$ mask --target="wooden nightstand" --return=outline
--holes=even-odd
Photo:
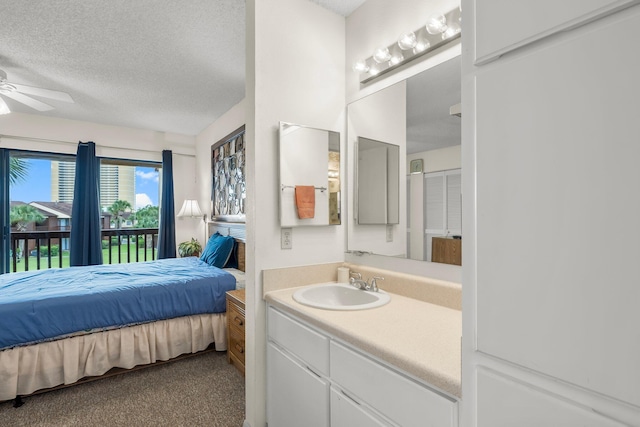
[[[227,353],[229,363],[235,365],[237,369],[241,372],[244,377],[245,373],[245,289],[240,289],[226,292],[227,322],[227,334],[228,348]]]

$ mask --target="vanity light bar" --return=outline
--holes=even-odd
[[[460,24],[461,16],[461,9],[457,7],[443,15],[435,15],[429,18],[426,25],[415,31],[402,34],[398,41],[386,47],[382,47],[375,50],[372,56],[365,60],[356,62],[353,69],[360,74],[360,83],[366,83],[419,57],[424,55],[452,42],[461,36]]]

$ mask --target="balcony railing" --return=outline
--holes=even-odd
[[[69,266],[69,245],[70,231],[33,231],[17,232],[11,231],[11,272],[36,270],[52,268],[60,268]],[[118,264],[153,260],[157,259],[158,228],[132,228],[128,229],[102,229],[103,264]]]

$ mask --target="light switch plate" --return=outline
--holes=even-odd
[[[281,249],[292,249],[292,228],[282,228],[281,231]]]
[[[393,240],[393,225],[389,224],[387,225],[386,226],[386,242],[392,242]]]

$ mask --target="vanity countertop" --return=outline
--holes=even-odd
[[[295,315],[336,337],[460,399],[461,393],[461,312],[456,310],[391,293],[391,301],[386,305],[373,309],[350,311],[339,311],[319,309],[297,303],[292,296],[299,287],[267,292],[264,297],[270,304]]]

